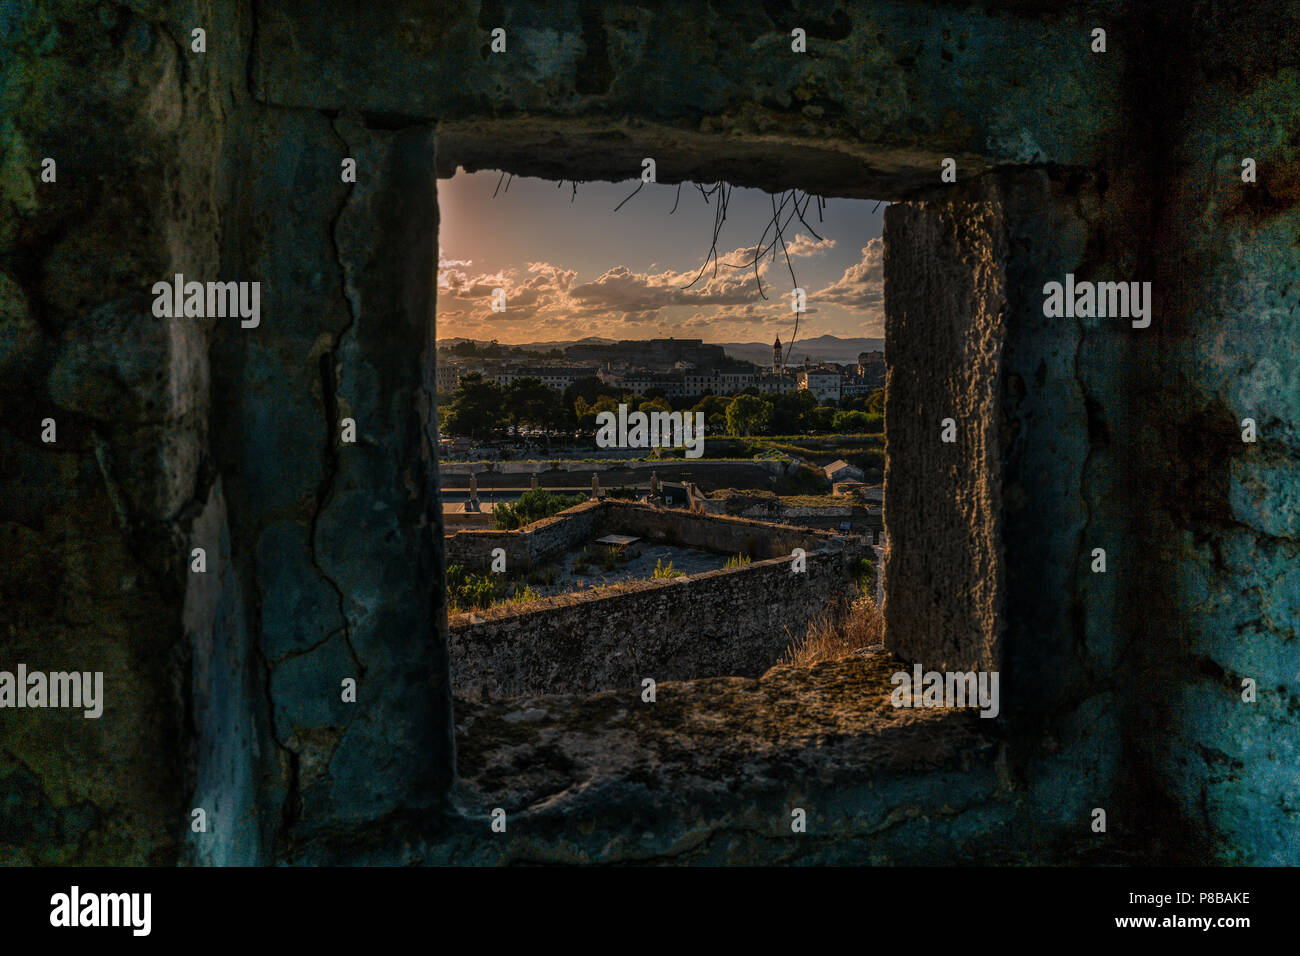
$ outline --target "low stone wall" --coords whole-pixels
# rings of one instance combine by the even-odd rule
[[[847,497],[841,503],[821,506],[788,504],[775,497],[745,497],[734,496],[726,498],[699,498],[699,510],[706,514],[723,515],[772,523],[792,524],[812,528],[821,527],[830,530],[837,530],[840,523],[847,521],[852,525],[852,534],[864,536],[872,543],[877,543],[879,534],[883,529],[883,516],[878,508],[874,511]]]
[[[849,550],[827,550],[807,553],[805,572],[793,572],[789,555],[737,568],[723,569],[687,577],[641,581],[611,589],[563,595],[524,605],[499,607],[450,619],[448,632],[453,686],[456,695],[506,697],[561,693],[586,693],[619,687],[638,688],[645,676],[660,681],[726,675],[757,677],[775,663],[792,638],[801,635],[809,620],[819,612],[858,593],[851,571]]]
[[[738,553],[761,559],[789,556],[794,548],[802,548],[807,552],[848,547],[851,543],[842,535],[744,518],[653,507],[632,502],[606,501],[603,505],[606,512],[604,523],[609,530],[654,540],[664,540],[684,546],[731,554]]]
[[[447,533],[462,530],[493,530],[491,510],[483,510],[478,512],[444,511],[442,515],[443,526]]]
[[[616,499],[606,499],[600,502],[590,501],[515,531],[464,529],[445,535],[446,564],[460,564],[474,568],[487,568],[493,548],[504,548],[510,568],[527,567],[583,544],[598,534],[619,533],[725,554],[743,554],[756,559],[788,557],[796,547],[808,552],[859,547],[863,543],[833,531],[823,531],[740,517],[702,513],[660,507]]]
[[[555,471],[586,474],[617,470],[643,471],[647,473],[657,470],[661,471],[667,466],[741,466],[758,469],[776,477],[784,475],[790,466],[788,460],[783,458],[763,459],[694,459],[667,458],[659,460],[550,460],[446,462],[439,462],[439,474],[444,485],[449,484],[447,478],[489,474],[526,475],[541,474]]]
[[[479,570],[488,569],[493,549],[502,548],[506,551],[507,568],[524,568],[575,547],[594,535],[602,520],[602,504],[595,501],[589,501],[515,531],[467,529],[446,535],[443,543],[446,565],[459,564]]]

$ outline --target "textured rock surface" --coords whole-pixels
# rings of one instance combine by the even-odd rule
[[[387,832],[360,833],[333,847],[308,846],[296,862],[331,861],[484,864],[559,862],[746,864],[764,863],[940,863],[1023,860],[1011,830],[1019,812],[1017,796],[1001,768],[997,747],[973,713],[893,708],[888,675],[900,665],[887,655],[878,654],[807,669],[775,667],[760,679],[721,678],[660,685],[657,703],[642,703],[638,690],[484,703],[457,701],[458,759],[457,816],[427,838],[392,843]],[[806,810],[807,833],[791,832],[791,811]],[[491,812],[506,811],[506,833],[491,832]]]
[[[0,855],[6,862],[167,863],[177,860],[188,821],[196,747],[189,730],[191,652],[184,615],[191,524],[210,496],[206,327],[152,322],[149,293],[153,281],[176,272],[216,272],[219,225],[213,197],[223,134],[223,92],[239,70],[238,16],[230,12],[235,44],[188,64],[175,27],[161,14],[118,5],[5,3],[0,9],[0,334],[0,535],[4,542],[0,576],[0,666],[104,671],[104,715],[90,721],[63,711],[4,711],[0,718],[0,801],[6,808]],[[43,444],[39,438],[45,417],[57,423],[57,444]],[[57,160],[55,182],[40,179],[45,157]]]
[[[1136,623],[1139,667],[1156,681],[1133,713],[1141,765],[1227,861],[1295,865],[1300,861],[1300,532],[1296,520],[1300,451],[1300,191],[1300,51],[1280,38],[1300,30],[1300,10],[1280,3],[1270,8],[1271,26],[1251,20],[1268,42],[1207,48],[1205,73],[1195,73],[1183,108],[1164,128],[1171,163],[1183,171],[1164,188],[1154,269],[1157,287],[1167,289],[1167,320],[1135,361],[1163,370],[1159,378],[1136,384],[1144,407],[1138,438],[1146,447],[1135,478],[1153,499],[1140,527],[1143,580],[1148,584],[1145,612]],[[1241,160],[1248,155],[1257,163],[1258,183],[1241,183]],[[1242,442],[1244,418],[1257,421],[1258,442]],[[1241,701],[1245,677],[1257,683],[1257,702]],[[1203,25],[1207,31],[1227,26],[1221,15]]]
[[[888,490],[885,615],[889,648],[933,670],[1000,670],[1004,568],[1002,551],[999,442],[1002,343],[1005,337],[1005,240],[997,211],[988,203],[891,205],[886,216],[885,294],[889,302],[886,331],[891,353],[886,395],[887,447],[885,483]]]
[[[322,18],[313,4],[298,0],[261,12],[252,74],[259,96],[288,105],[333,108],[342,102],[372,114],[438,118],[448,125],[443,162],[520,164],[553,179],[625,176],[614,170],[639,169],[641,156],[656,155],[662,178],[672,176],[809,189],[877,198],[923,188],[935,181],[939,157],[954,156],[972,173],[995,163],[1087,163],[1123,118],[1119,90],[1123,53],[1120,44],[1106,61],[1089,54],[1090,8],[1019,17],[1009,10],[891,2],[846,4],[816,3],[790,8],[736,2],[602,10],[575,0],[549,5],[486,3],[475,11],[404,3],[402,11],[355,8]],[[502,127],[498,112],[572,117],[563,128],[539,117]],[[790,53],[790,30],[803,24],[815,56]],[[508,56],[490,54],[488,33],[497,25],[506,29]],[[607,168],[594,170],[586,157],[598,147]],[[1067,115],[1069,124],[1043,118]]]
[[[451,618],[448,633],[454,689],[459,696],[515,697],[542,694],[590,692],[618,687],[641,687],[643,680],[674,681],[717,675],[757,676],[773,664],[815,617],[847,605],[859,592],[847,553],[827,551],[807,553],[803,572],[792,572],[793,557],[769,559],[738,568],[715,570],[673,579],[645,580],[543,599],[518,606],[506,605]]]

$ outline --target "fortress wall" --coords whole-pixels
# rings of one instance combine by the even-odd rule
[[[808,554],[806,572],[794,573],[789,556],[680,578],[639,581],[611,589],[568,594],[525,605],[495,608],[475,614],[476,624],[463,614],[448,622],[454,693],[466,696],[508,697],[562,693],[587,693],[621,687],[638,694],[644,677],[660,681],[727,675],[758,677],[776,662],[792,638],[800,635],[813,616],[858,593],[843,554],[827,551]]]
[[[513,531],[467,529],[448,535],[445,539],[446,565],[459,564],[472,568],[486,570],[492,559],[492,551],[497,548],[505,549],[508,568],[526,567],[578,546],[595,534],[602,521],[602,505],[597,502],[587,502],[552,517]]]
[[[788,556],[795,547],[809,552],[830,547],[847,547],[847,539],[837,534],[729,516],[694,513],[682,510],[657,508],[630,502],[608,501],[603,506],[608,510],[605,523],[609,530],[655,540],[667,540],[685,547],[693,547],[717,552],[743,554],[756,558]]]

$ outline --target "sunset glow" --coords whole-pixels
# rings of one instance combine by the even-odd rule
[[[693,286],[709,251],[715,209],[692,184],[684,184],[676,211],[670,214],[679,189],[674,185],[648,184],[616,213],[613,209],[636,188],[637,183],[581,183],[574,197],[571,185],[517,177],[497,191],[500,173],[486,171],[439,181],[438,338],[468,337],[514,343],[580,339],[591,335],[616,339],[669,336],[719,341],[766,341],[792,331],[790,271],[778,246],[775,260],[766,255],[758,270],[766,299],[760,294],[753,266],[742,269],[772,215],[773,197],[756,189],[733,189],[718,246],[719,268],[709,267]],[[828,199],[819,223],[812,206],[805,218],[822,238],[819,242],[797,220],[785,231],[790,262],[807,297],[807,310],[801,318],[799,336],[883,337],[883,203]],[[507,311],[493,314],[490,301],[493,288],[506,289]]]

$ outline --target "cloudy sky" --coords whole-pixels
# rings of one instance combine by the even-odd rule
[[[600,336],[616,339],[670,336],[718,341],[769,341],[778,334],[786,341],[793,325],[790,273],[778,248],[776,263],[766,257],[760,268],[766,300],[759,296],[753,269],[711,268],[690,288],[709,252],[716,196],[707,204],[694,185],[684,184],[676,213],[670,214],[678,187],[649,183],[617,212],[613,210],[638,184],[580,183],[575,200],[570,184],[516,177],[493,198],[501,174],[486,171],[438,181],[439,224],[438,339],[460,336],[514,343]],[[885,206],[870,201],[831,199],[817,221],[815,200],[804,216],[824,241],[817,242],[795,219],[786,234],[795,274],[807,295],[807,312],[800,318],[799,339],[827,333],[840,336],[883,337],[882,223]],[[721,263],[743,264],[752,259],[754,246],[772,216],[772,196],[759,190],[733,188],[717,250]],[[491,289],[506,289],[506,312],[491,312]]]

